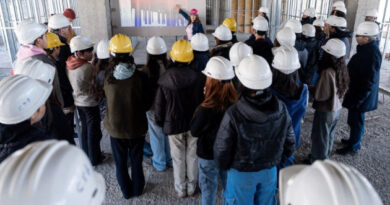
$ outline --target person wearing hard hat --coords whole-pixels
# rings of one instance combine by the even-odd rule
[[[211,57],[211,55],[209,49],[209,43],[208,39],[206,35],[202,33],[198,33],[194,35],[192,40],[191,41],[191,45],[193,49],[194,56],[194,60],[192,62],[192,67],[194,70],[199,72],[203,71],[206,66],[207,63]]]
[[[42,128],[46,131],[46,135],[54,139],[60,139],[67,140],[70,144],[75,144],[72,128],[67,123],[65,114],[63,112],[61,107],[58,103],[54,89],[56,86],[56,69],[52,65],[44,63],[44,62],[31,59],[25,62],[27,63],[22,67],[18,67],[14,69],[14,75],[25,75],[36,80],[40,80],[53,85],[53,91],[50,96],[46,103],[46,112],[44,116],[37,125],[37,126]]]
[[[232,47],[229,52],[230,60],[234,68],[237,68],[242,59],[243,59],[248,56],[253,54],[253,49],[249,46],[246,44],[242,42],[236,42]],[[240,83],[237,77],[238,76],[234,76],[233,81],[232,79],[235,88],[238,90]]]
[[[344,57],[346,50],[345,44],[340,40],[335,38],[329,40],[322,48],[325,52],[322,60],[319,64],[319,79],[315,86],[311,86],[309,90],[314,99],[312,106],[315,110],[311,135],[312,144],[311,153],[311,159],[307,160],[308,163],[320,160],[328,159],[332,150],[336,128],[342,106],[341,105],[341,101],[348,88],[349,78],[347,68]]]
[[[101,163],[103,159],[102,158],[100,146],[100,141],[102,137],[100,126],[100,112],[97,100],[95,94],[91,90],[93,82],[97,80],[93,78],[94,67],[87,61],[91,61],[93,56],[93,48],[94,44],[87,38],[83,36],[77,36],[71,39],[70,45],[71,51],[74,55],[69,57],[66,63],[67,65],[67,75],[73,90],[73,96],[75,105],[79,114],[82,127],[81,140],[81,146],[90,159],[93,166],[95,166]]]
[[[313,23],[316,19],[316,12],[315,8],[307,8],[303,13],[301,23],[303,24],[301,25],[309,24],[313,24]]]
[[[127,36],[123,34],[116,34],[111,38],[108,48],[112,56],[112,63],[107,69],[104,85],[104,90],[107,101],[107,108],[103,123],[105,128],[110,136],[111,146],[116,168],[116,175],[122,194],[125,199],[142,195],[146,184],[142,166],[143,156],[143,149],[145,140],[145,136],[148,126],[145,112],[146,113],[152,103],[151,92],[148,83],[147,75],[143,72],[136,69],[133,56],[131,54],[133,50],[131,39]],[[129,175],[127,164],[129,157],[131,162],[131,178]]]
[[[0,82],[0,162],[1,162],[14,152],[24,147],[32,142],[45,140],[50,138],[44,130],[35,126],[44,116],[46,112],[46,108],[45,104],[49,97],[53,89],[51,84],[39,80],[35,80],[25,75],[15,75],[4,78]]]
[[[269,19],[268,17],[269,13],[269,9],[266,7],[260,7],[258,11],[258,16],[264,17],[267,21],[269,24]]]
[[[272,61],[272,49],[273,45],[271,41],[267,36],[267,32],[269,28],[267,20],[263,17],[256,17],[253,21],[252,20],[253,24],[251,31],[255,38],[249,38],[245,43],[252,47],[254,55],[255,54],[261,56],[267,60],[267,62],[271,63]]]
[[[225,18],[225,19],[222,24],[223,25],[224,25],[229,28],[232,33],[232,39],[231,41],[234,45],[234,43],[238,42],[236,34],[235,34],[237,30],[237,24],[235,19],[233,18]]]
[[[274,54],[276,50],[283,46],[288,47],[293,47],[295,46],[296,36],[292,29],[288,27],[282,27],[276,34],[276,35],[273,46],[272,51]]]
[[[66,38],[69,34],[70,23],[66,17],[61,14],[56,14],[49,17],[48,25],[50,32],[57,34],[60,39],[61,43],[66,44],[60,47],[60,52],[57,58],[56,66],[59,78],[61,91],[63,98],[64,102],[63,109],[65,114],[67,118],[68,124],[72,127],[74,127],[74,100],[72,94],[73,90],[66,73],[66,62],[68,57],[72,55],[70,49],[69,45]]]
[[[188,21],[188,25],[186,26],[186,30],[187,38],[190,42],[192,38],[196,33],[205,33],[203,29],[203,27],[198,14],[198,10],[194,8],[190,10],[190,15],[189,15],[182,9],[181,8],[179,4],[176,4],[176,10]]]
[[[218,26],[213,34],[212,34],[214,37],[216,45],[210,52],[212,56],[222,56],[228,59],[229,59],[229,51],[233,44],[231,41],[232,41],[232,34],[229,28],[224,25],[219,25],[221,26]]]
[[[63,15],[67,18],[70,23],[71,25],[76,18],[76,15],[74,10],[70,8],[68,8],[64,10]],[[73,26],[70,26],[69,31],[69,33],[67,37],[66,36],[67,40],[68,45],[69,44],[71,39],[76,36],[76,34],[72,27]]]
[[[346,12],[346,6],[344,2],[342,1],[337,1],[333,3],[331,13],[330,15],[334,15],[345,18]]]
[[[298,51],[300,64],[302,68],[305,68],[307,63],[308,57],[308,52],[306,48],[306,43],[303,38],[302,33],[302,25],[300,21],[295,19],[289,19],[284,26],[285,27],[287,27],[293,30],[295,34],[296,38],[295,44],[294,46],[297,50]]]
[[[277,177],[277,166],[282,163],[283,164],[294,151],[295,139],[294,133],[289,115],[286,106],[272,94],[269,89],[272,83],[272,73],[268,63],[264,58],[256,55],[250,55],[242,60],[235,72],[241,84],[241,92],[238,102],[228,108],[223,118],[214,143],[214,157],[217,167],[221,170],[227,170],[227,181],[226,188],[224,192],[224,199],[227,204],[272,204],[276,205]]]
[[[279,193],[280,205],[310,205],[314,204],[318,205],[341,204],[349,204],[360,205],[367,204],[384,205],[378,194],[368,180],[355,168],[332,160],[326,160],[322,161],[318,160],[311,165],[296,165],[281,170],[279,174]]]
[[[96,51],[92,64],[94,68],[93,77],[94,81],[91,88],[96,97],[97,97],[100,111],[100,115],[101,119],[103,119],[106,111],[106,101],[103,88],[104,86],[104,80],[106,72],[106,70],[109,66],[110,54],[109,49],[108,51],[109,41],[107,40],[102,40],[97,44]]]
[[[232,64],[226,58],[219,56],[211,58],[206,67],[202,72],[207,78],[204,90],[205,95],[205,99],[198,107],[191,122],[191,133],[193,136],[198,138],[197,147],[197,152],[199,168],[199,186],[201,190],[202,196],[201,195],[202,204],[216,204],[216,199],[218,187],[218,176],[221,176],[222,184],[224,190],[226,182],[226,172],[220,171],[215,164],[213,154],[213,147],[219,126],[225,112],[233,103],[235,103],[238,97],[232,81],[235,75]]]
[[[306,49],[308,52],[308,57],[306,67],[302,67],[302,68],[299,73],[300,75],[300,80],[304,83],[308,85],[313,85],[314,83],[314,77],[317,70],[318,64],[317,66],[318,58],[318,42],[316,38],[315,39],[316,32],[315,27],[311,24],[304,24],[302,30],[302,34],[305,41]]]
[[[295,138],[295,147],[297,148],[300,144],[301,122],[304,116],[306,111],[307,101],[308,92],[307,85],[303,84],[299,79],[298,70],[301,67],[299,61],[298,53],[294,47],[288,46],[283,46],[275,52],[274,57],[272,64],[272,68],[273,78],[271,88],[271,92],[280,100],[285,104],[290,117],[292,122],[292,126],[294,130]],[[294,164],[294,156],[293,154],[283,163],[278,166],[279,169]]]
[[[165,73],[159,78],[157,93],[154,103],[155,109],[155,119],[158,125],[163,126],[163,132],[168,135],[173,165],[174,187],[178,197],[181,198],[195,194],[198,178],[198,173],[196,151],[197,138],[193,137],[190,132],[190,122],[196,108],[203,100],[203,90],[204,84],[201,84],[196,72],[189,67],[194,58],[193,50],[189,41],[183,40],[178,40],[173,45],[169,55],[172,62]]]
[[[32,143],[20,150],[10,156],[0,164],[0,204],[19,204],[42,205],[50,205],[60,203],[66,205],[74,204],[95,205],[99,205],[103,203],[105,196],[105,182],[103,176],[94,170],[84,153],[78,148],[69,144],[65,141],[49,140]]]
[[[346,29],[347,25],[347,20],[346,22],[345,18],[339,17],[332,15],[325,22],[324,31],[328,37],[328,40],[333,38],[337,38],[344,42],[346,46],[346,50],[345,59],[348,59],[349,51],[350,53],[350,44],[349,40],[352,36],[352,32],[350,32]],[[322,56],[323,50],[320,54],[320,59],[322,59]]]
[[[361,147],[361,143],[364,132],[365,113],[371,111],[376,110],[378,105],[378,99],[379,81],[382,58],[376,41],[376,37],[379,33],[379,29],[376,23],[372,22],[361,22],[359,25],[355,34],[358,45],[356,54],[352,56],[348,64],[348,68],[350,79],[349,89],[345,95],[343,103],[343,107],[348,108],[348,124],[350,128],[350,136],[348,140],[344,139],[341,142],[346,146],[336,151],[340,154],[356,153]]]
[[[376,23],[378,26],[379,27],[380,27],[380,23],[377,21],[378,13],[377,9],[369,9],[371,10],[367,10],[365,17],[365,21],[368,21]],[[379,31],[378,37],[377,35],[377,40],[376,40],[378,45],[378,47],[381,39],[381,34]],[[380,28],[378,29],[380,30]]]
[[[147,61],[145,66],[143,70],[148,76],[150,86],[152,90],[150,94],[154,100],[158,87],[158,80],[163,73],[167,70],[168,66],[167,51],[167,47],[165,42],[163,38],[156,36],[154,36],[148,40],[146,48],[147,54]],[[156,123],[155,116],[154,106],[151,106],[147,112],[146,112],[148,124],[148,131],[150,138],[150,143],[153,154],[152,159],[152,164],[154,168],[158,171],[165,171],[168,167],[172,167],[172,160],[170,152],[168,137],[163,131],[162,127]],[[195,39],[195,37],[198,33],[192,38]]]
[[[323,31],[325,24],[324,20],[318,19],[313,22],[313,26],[315,27],[316,32],[315,37],[318,42],[318,44],[317,48],[318,48],[322,45],[323,45],[324,40],[326,39],[326,35],[324,31]]]

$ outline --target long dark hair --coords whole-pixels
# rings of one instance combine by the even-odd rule
[[[131,65],[135,64],[134,63],[134,58],[128,53],[116,53],[115,56],[110,59],[109,64],[107,70],[105,74],[105,81],[106,79],[108,83],[111,84],[115,83],[116,80],[113,75],[114,70],[116,66],[120,63],[125,63]]]
[[[166,53],[158,55],[154,55],[148,54],[147,57],[147,62],[144,68],[144,71],[148,74],[149,80],[150,78],[153,82],[157,82],[161,74],[160,71],[160,61],[166,69],[168,65],[168,61]]]
[[[323,58],[319,63],[319,72],[320,72],[328,68],[331,68],[335,70],[336,74],[336,79],[337,95],[341,98],[343,97],[346,92],[348,88],[349,82],[349,75],[346,63],[344,57],[337,58],[328,53],[324,52],[324,54]]]
[[[197,23],[197,22],[201,23],[200,19],[198,15],[195,15],[196,17],[195,21],[193,23]],[[191,19],[191,17],[189,17],[187,26],[191,24],[192,23]],[[191,14],[189,15],[191,16]]]
[[[272,68],[273,75],[273,79],[272,83],[271,88],[279,93],[283,96],[289,99],[293,99],[297,98],[301,91],[303,86],[302,83],[298,84],[298,71],[296,71],[290,74],[285,74],[276,69]]]
[[[99,81],[98,76],[100,72],[105,72],[106,74],[109,64],[109,59],[101,59],[97,58],[97,56],[95,52],[94,58],[92,62],[93,67],[94,65],[94,70],[92,74],[92,78],[93,80],[90,89],[97,97],[102,98],[104,97],[104,91],[102,86],[100,85],[99,84],[98,79]]]

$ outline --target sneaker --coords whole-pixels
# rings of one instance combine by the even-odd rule
[[[341,148],[336,150],[336,154],[343,155],[352,154],[350,155],[355,155],[358,151],[358,149],[353,149],[352,147],[346,146],[348,147]]]
[[[187,195],[189,196],[193,196],[196,192],[196,185],[194,186],[187,186]]]
[[[185,198],[187,195],[187,193],[183,192],[177,192],[178,199],[179,198]]]

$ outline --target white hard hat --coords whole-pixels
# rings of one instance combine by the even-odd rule
[[[317,19],[313,22],[313,26],[315,26],[324,27],[325,24],[323,20],[319,19]]]
[[[149,54],[154,55],[160,55],[166,53],[167,53],[167,47],[165,42],[162,38],[157,36],[154,36],[148,40],[146,49]]]
[[[368,204],[382,205],[383,203],[378,194],[370,183],[359,171],[354,168],[335,161],[329,160],[322,161],[318,160],[311,165],[294,165],[280,170],[279,177],[279,186],[280,190],[279,194],[281,205],[310,205],[314,204],[318,205],[341,204],[363,205]]]
[[[361,23],[360,23],[357,29],[356,34],[356,35],[369,36],[375,36],[379,34],[379,26],[374,22],[370,22],[366,21]]]
[[[284,27],[276,33],[276,38],[280,45],[289,46],[295,46],[296,36],[293,30],[289,27]]]
[[[265,13],[269,14],[269,9],[265,7],[260,7],[259,12]]]
[[[106,59],[110,58],[110,53],[108,49],[109,45],[109,41],[107,40],[100,40],[98,44],[96,50],[97,58],[100,59]]]
[[[217,27],[215,31],[212,35],[218,39],[224,41],[228,41],[232,40],[232,34],[229,28],[224,25],[221,25]]]
[[[308,16],[312,18],[316,17],[316,10],[313,8],[306,8],[308,9],[304,10],[303,15],[304,15]]]
[[[294,72],[301,67],[297,50],[293,47],[292,47],[283,46],[274,53],[274,58],[272,63],[272,67],[287,75],[292,73]]]
[[[56,68],[49,64],[43,62],[39,60],[33,59],[32,58],[25,61],[27,62],[22,65],[24,66],[15,66],[13,70],[15,75],[17,74],[26,75],[33,79],[40,80],[47,83],[51,84],[53,83],[56,71]]]
[[[302,25],[300,21],[296,19],[291,19],[287,21],[284,27],[288,27],[292,29],[294,32],[295,33],[302,33]]]
[[[91,48],[94,46],[93,42],[87,38],[83,36],[76,36],[71,39],[70,44],[71,53],[73,53],[77,51],[80,51]]]
[[[251,47],[246,44],[242,42],[236,42],[231,48],[229,52],[229,57],[231,62],[233,66],[237,67],[243,58],[253,54],[253,50],[252,47]]]
[[[377,18],[378,17],[378,13],[377,9],[370,9],[366,11],[366,15],[364,16],[368,16]]]
[[[96,205],[102,204],[105,196],[105,184],[103,176],[95,171],[85,153],[80,149],[73,145],[69,145],[67,141],[47,140],[46,141],[36,142],[29,145],[11,155],[0,164],[0,204],[29,204],[34,205],[73,204]]]
[[[202,72],[205,75],[211,78],[219,80],[229,80],[233,79],[235,75],[234,74],[233,67],[230,61],[227,59],[221,56],[215,56],[210,59],[207,64],[205,68]]]
[[[256,30],[257,31],[268,31],[269,27],[268,26],[268,22],[265,18],[261,16],[258,16],[252,20],[253,24],[252,28]]]
[[[55,14],[50,17],[48,21],[48,27],[52,29],[59,29],[70,26],[71,25],[68,19],[62,14]]]
[[[328,40],[326,44],[323,46],[321,48],[328,53],[338,58],[345,56],[346,52],[346,47],[344,42],[336,38],[331,38],[333,39]]]
[[[315,37],[315,33],[316,33],[315,27],[311,24],[304,24],[302,27],[302,34],[308,37]]]
[[[52,90],[52,85],[45,82],[39,80],[35,80],[27,76],[23,75],[15,75],[7,77],[0,81],[0,123],[7,124],[16,124],[29,119],[46,101],[50,95]]]
[[[332,15],[330,16],[329,16],[325,23],[331,26],[336,27],[340,27],[344,28],[347,27],[347,22],[345,18],[340,17]]]
[[[344,13],[345,14],[347,14],[347,9],[345,7],[341,6],[336,6],[335,9],[336,11],[340,11]]]
[[[337,1],[333,3],[332,7],[337,7],[338,6],[346,8],[345,7],[345,3],[342,1]]]
[[[262,90],[268,88],[272,83],[272,73],[269,66],[268,62],[262,57],[257,55],[251,55],[246,57],[241,61],[239,65],[235,70],[236,75],[237,77],[244,86],[250,89],[257,90]]]
[[[202,33],[196,33],[191,39],[191,45],[193,49],[193,50],[198,51],[208,51],[209,49],[209,43],[208,39],[206,35]]]
[[[17,26],[15,30],[15,33],[19,43],[23,45],[32,44],[33,44],[35,40],[42,36],[47,32],[47,28],[45,25],[41,24],[31,21],[21,21]]]

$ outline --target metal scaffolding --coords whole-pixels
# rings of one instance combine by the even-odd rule
[[[13,62],[15,59],[15,55],[18,49],[19,44],[13,30],[14,30],[18,22],[25,20],[30,20],[35,21],[41,23],[45,23],[48,21],[48,17],[52,14],[62,13],[66,8],[70,8],[74,9],[77,14],[77,9],[75,9],[75,4],[74,0],[0,0],[0,47],[4,47]],[[79,29],[78,25],[79,25],[77,18],[73,23],[75,30]]]

